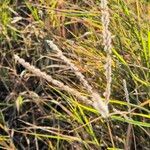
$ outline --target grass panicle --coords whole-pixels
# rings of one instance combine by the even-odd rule
[[[109,102],[111,91],[111,86],[112,76],[111,78],[112,72],[111,66],[112,60],[111,56],[112,54],[112,39],[111,32],[109,30],[110,16],[108,6],[108,1],[106,0],[101,0],[101,10],[102,8],[101,15],[102,15],[101,18],[102,26],[103,30],[102,32],[103,42],[104,50],[106,53],[107,54],[106,63],[104,67],[105,69],[105,74],[107,83],[106,88],[104,95],[106,100],[107,105]]]
[[[49,75],[37,68],[32,65],[31,65],[23,59],[16,55],[14,55],[15,60],[18,62],[28,70],[37,76],[46,80],[56,86],[62,90],[63,90],[75,96],[80,100],[86,104],[93,105],[99,112],[100,113],[101,113],[104,118],[108,117],[109,112],[107,107],[98,94],[93,92],[91,96],[92,96],[92,101],[88,100],[85,96],[83,96],[76,90],[72,88],[71,88],[63,83],[59,81],[54,79]],[[65,60],[69,60],[65,57],[64,55]]]

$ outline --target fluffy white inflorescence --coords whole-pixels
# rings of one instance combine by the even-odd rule
[[[92,100],[92,101],[87,99],[86,97],[81,95],[79,92],[74,89],[73,89],[61,82],[52,78],[52,77],[44,72],[43,72],[39,69],[31,65],[23,59],[16,55],[14,55],[15,60],[19,62],[21,64],[27,69],[33,73],[37,76],[41,77],[45,79],[49,82],[50,82],[61,89],[66,91],[75,96],[86,104],[91,105],[96,109],[97,109],[102,116],[103,117],[105,118],[108,117],[109,111],[108,112],[108,107],[102,100],[99,94],[94,91],[93,90],[91,86],[87,81],[84,76],[78,69],[68,58],[64,56],[62,52],[53,42],[54,41],[46,40],[51,49],[56,51],[58,56],[61,59],[71,68],[79,79],[80,81],[88,92],[91,94]]]
[[[32,65],[31,65],[23,59],[16,55],[14,55],[15,62],[16,61],[18,62],[28,70],[34,74],[38,77],[40,77],[51,83],[56,86],[62,90],[63,90],[75,96],[80,100],[85,103],[89,105],[90,105],[93,103],[84,96],[82,96],[80,92],[79,92],[75,89],[71,88],[60,81],[57,80],[52,78],[52,77],[45,72],[43,72],[39,69]]]
[[[104,118],[108,117],[108,113],[109,113],[107,104],[105,104],[102,100],[100,96],[97,92],[95,92],[91,86],[87,81],[85,78],[85,77],[79,70],[68,58],[64,56],[62,52],[57,46],[57,45],[54,44],[53,41],[47,40],[46,41],[52,50],[54,50],[58,52],[59,53],[58,55],[60,58],[61,59],[73,70],[76,75],[87,91],[91,94],[92,100],[93,101],[92,104],[95,109],[97,109]]]
[[[102,14],[101,19],[103,29],[102,32],[103,41],[104,51],[105,51],[107,55],[105,67],[105,74],[107,82],[105,93],[106,104],[107,103],[108,105],[109,101],[111,92],[111,85],[112,79],[111,74],[112,70],[111,65],[112,60],[111,56],[112,52],[112,39],[111,32],[109,30],[110,17],[108,5],[108,0],[101,0],[101,7],[102,11],[101,9]]]
[[[79,70],[67,57],[63,55],[62,51],[57,47],[58,46],[54,44],[53,41],[47,40],[46,41],[52,50],[53,50],[57,51],[59,58],[65,62],[74,72],[75,74],[78,78],[85,88],[90,94],[93,93],[92,88],[85,78],[85,77]]]
[[[94,93],[93,92],[92,97],[93,103],[92,104],[95,109],[99,111],[98,112],[102,115],[103,118],[107,118],[109,116],[109,112],[108,105],[105,103],[104,103],[102,99],[99,95],[100,94]]]

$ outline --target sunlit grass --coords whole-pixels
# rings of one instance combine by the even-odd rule
[[[101,11],[99,1],[81,1],[63,0],[59,1],[55,0],[49,1],[40,0],[35,2],[26,0],[19,2],[7,0],[1,0],[0,5],[0,93],[0,149],[86,149],[112,149],[114,150],[125,149],[125,145],[127,136],[127,129],[130,124],[133,127],[130,134],[132,143],[130,149],[150,148],[150,89],[150,10],[150,5],[149,1],[143,0],[133,0],[129,1],[121,0],[112,0],[109,4],[111,17],[110,28],[113,36],[112,73],[112,91],[110,103],[110,117],[106,120],[101,117],[97,110],[85,104],[81,103],[78,99],[43,80],[36,77],[14,61],[13,55],[16,54],[22,57],[33,65],[45,71],[55,79],[59,80],[80,92],[84,96],[89,97],[89,94],[76,77],[74,73],[59,59],[55,57],[53,53],[47,49],[44,40],[53,40],[63,52],[65,56],[71,60],[79,69],[83,73],[90,84],[102,97],[106,86],[106,81],[104,73],[104,67],[106,56],[103,50],[102,39]],[[130,102],[126,101],[123,84],[123,78],[127,83],[127,87]]]

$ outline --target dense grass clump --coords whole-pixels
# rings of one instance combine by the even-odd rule
[[[95,108],[91,107],[89,100],[91,100],[91,91],[100,95],[104,99],[104,93],[106,89],[105,65],[107,55],[104,49],[102,34],[103,29],[101,20],[102,14],[99,0],[39,0],[35,1],[31,0],[1,0],[0,3],[0,149],[11,149],[16,150],[29,149],[55,149],[73,149],[80,150],[85,149],[94,150],[105,149],[112,150],[127,149],[146,150],[150,149],[150,48],[150,2],[145,0],[110,0],[108,6],[109,6],[110,20],[109,29],[112,35],[112,53],[111,57],[112,73],[111,94],[109,102],[109,109],[110,113],[108,118],[103,118]],[[15,61],[14,55],[22,58],[32,66],[39,68],[41,72],[46,72],[57,84],[53,84],[47,81],[43,77],[36,74],[26,68],[21,64]],[[59,57],[55,50],[49,47],[47,40],[52,41],[58,46],[64,56]],[[68,91],[62,86],[57,86],[59,80],[68,88],[73,89],[78,92],[78,96]],[[78,68],[73,70],[71,65],[67,65],[68,61]],[[66,58],[69,60],[65,61],[61,58]],[[84,100],[80,101],[81,96]],[[80,73],[84,76],[79,75]]]

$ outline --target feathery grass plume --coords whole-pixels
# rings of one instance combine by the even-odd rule
[[[44,72],[43,72],[39,69],[34,66],[31,65],[23,59],[16,55],[14,55],[15,60],[18,62],[28,70],[37,76],[42,78],[56,86],[62,90],[66,91],[71,94],[75,96],[80,100],[85,103],[91,105],[92,102],[86,98],[87,97],[81,95],[81,93],[80,93],[76,90],[72,88],[71,88],[63,83],[59,81],[54,79],[49,75]]]
[[[108,107],[102,100],[102,99],[98,93],[93,90],[91,86],[85,78],[85,77],[79,70],[68,58],[64,56],[62,52],[58,47],[58,46],[53,43],[53,41],[47,40],[46,41],[52,50],[57,52],[58,57],[62,60],[73,70],[75,74],[83,85],[84,87],[91,95],[93,102],[93,107],[97,109],[100,113],[101,111],[102,116],[104,117],[108,117],[109,111],[108,112]]]
[[[64,56],[62,52],[58,47],[58,46],[53,43],[53,41],[47,40],[46,41],[52,50],[56,51],[59,58],[65,62],[74,72],[77,77],[78,77],[80,81],[88,92],[91,94],[93,93],[92,87],[90,86],[84,76],[79,70],[68,58]]]
[[[88,100],[86,97],[81,95],[81,93],[76,90],[72,88],[71,88],[63,83],[59,81],[54,79],[49,75],[44,72],[43,72],[39,69],[31,65],[23,59],[16,55],[14,55],[15,60],[18,62],[27,69],[31,72],[37,76],[42,78],[46,80],[56,86],[62,90],[66,91],[71,94],[75,96],[80,100],[86,104],[91,105],[96,109],[97,109],[102,116],[103,117],[105,118],[108,117],[109,111],[108,113],[108,108],[104,102],[102,100],[99,95],[95,92],[94,92],[91,94],[92,100]]]
[[[97,111],[98,109],[98,111],[102,116],[102,117],[106,118],[109,117],[109,112],[108,105],[104,103],[102,99],[98,93],[94,92],[93,94],[92,92],[92,98],[93,102],[92,105]]]
[[[107,82],[105,93],[104,95],[105,95],[106,102],[108,105],[109,101],[109,100],[111,92],[111,83],[112,79],[111,74],[112,72],[111,67],[112,57],[111,59],[112,49],[111,51],[112,46],[111,41],[112,41],[111,36],[111,32],[109,31],[109,27],[110,17],[108,7],[108,0],[101,0],[101,4],[102,14],[101,18],[103,30],[102,32],[103,36],[103,39],[104,51],[106,51],[107,55],[105,67],[105,74]]]

